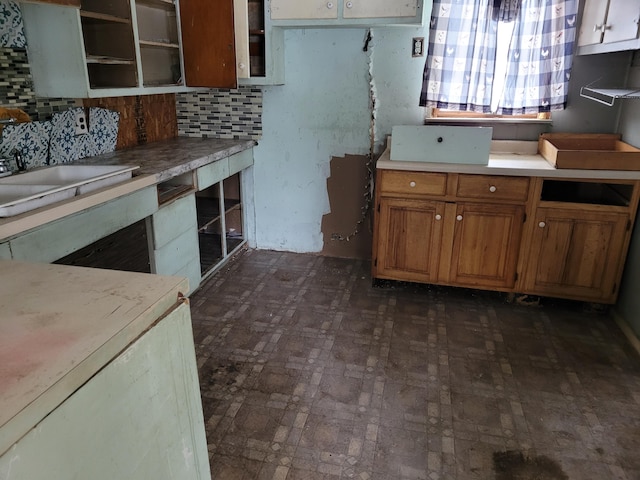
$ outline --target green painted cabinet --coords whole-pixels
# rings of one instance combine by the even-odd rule
[[[188,303],[179,302],[152,327],[76,391],[0,457],[0,477],[15,480],[38,480],[79,478],[97,480],[129,479],[180,480],[202,480],[210,478],[208,454]]]
[[[191,293],[199,286],[201,277],[198,259],[199,255],[196,212],[195,196],[193,193],[162,206],[148,219],[147,226],[149,241],[151,272],[163,275],[175,275],[186,276],[189,280]]]
[[[13,259],[37,262],[53,262],[122,228],[132,224],[147,217],[157,210],[158,206],[155,186],[151,186],[132,193],[36,228],[9,240],[10,247]]]

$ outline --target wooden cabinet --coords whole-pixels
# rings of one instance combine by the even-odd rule
[[[426,200],[410,200],[395,198],[381,198],[379,204],[379,216],[377,234],[377,255],[374,261],[374,268],[377,277],[429,283],[436,283],[438,278],[438,269],[442,238],[442,228],[445,203]]]
[[[529,180],[525,178],[466,175],[385,170],[378,173],[377,192],[378,214],[376,218],[373,277],[380,278],[510,290],[514,286]]]
[[[640,4],[633,0],[611,0],[607,1],[595,0],[587,0],[585,4],[577,42],[579,54],[601,53],[613,51],[636,49],[640,47],[640,40],[638,40],[638,31],[640,20]]]
[[[179,11],[174,0],[119,0],[108,2],[97,0],[82,0],[80,9],[42,4],[23,3],[22,10],[31,68],[36,94],[47,97],[87,98],[186,91],[190,87],[220,87],[229,88],[237,86],[233,19],[233,0],[225,0],[212,4],[203,0],[182,0]]]
[[[616,298],[620,271],[624,260],[625,242],[630,224],[629,214],[591,211],[581,211],[552,208],[539,208],[536,212],[533,233],[531,240],[528,273],[525,283],[525,288],[528,292],[543,295],[558,296],[608,302]]]
[[[516,280],[516,270],[524,217],[524,205],[504,205],[469,203],[464,202],[456,205],[452,253],[447,283],[473,287],[513,288]]]
[[[395,24],[406,24],[421,25],[424,0],[309,0],[303,1],[297,0],[271,0],[271,18],[276,26],[357,26]]]
[[[638,204],[639,182],[631,180],[589,180],[516,177],[493,175],[385,170],[377,172],[372,277],[376,278],[411,281],[549,296],[600,303],[615,303]]]

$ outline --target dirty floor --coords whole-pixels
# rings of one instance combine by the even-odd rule
[[[571,302],[543,302],[542,306],[510,305],[502,294],[394,283],[373,288],[367,262],[289,253],[248,250],[210,279],[191,299],[196,348],[213,480],[389,479],[530,480],[640,479],[640,357],[607,314]]]

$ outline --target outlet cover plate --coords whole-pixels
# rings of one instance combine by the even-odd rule
[[[85,112],[83,111],[78,111],[75,115],[75,134],[78,135],[88,134],[88,127]]]

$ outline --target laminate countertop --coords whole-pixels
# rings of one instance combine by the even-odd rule
[[[178,302],[183,292],[188,292],[188,281],[184,278],[49,264],[39,264],[0,260],[0,276],[3,280],[0,294],[0,455],[19,439],[151,326]]]
[[[79,160],[72,163],[86,165],[119,165],[138,166],[130,180],[116,185],[75,197],[18,215],[0,219],[0,240],[6,239],[42,225],[96,206],[114,199],[157,184],[253,147],[257,143],[252,140],[239,140],[180,137],[151,143]]]
[[[538,142],[524,141],[493,141],[488,165],[476,165],[456,163],[437,163],[413,161],[398,161],[390,159],[390,148],[386,149],[376,163],[376,168],[411,171],[465,173],[474,174],[520,176],[573,179],[589,179],[612,180],[616,179],[631,180],[640,180],[640,171],[587,169],[557,169],[536,151]]]

